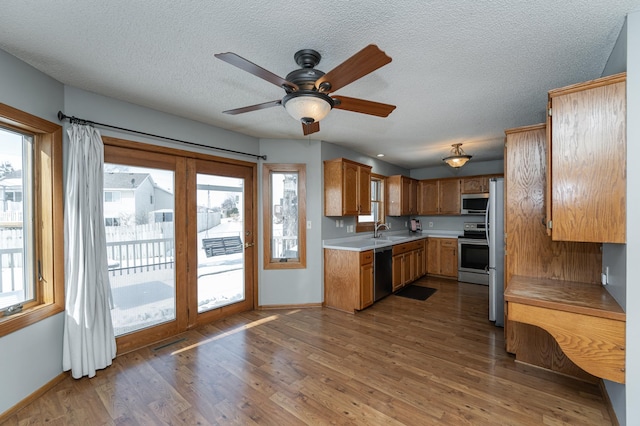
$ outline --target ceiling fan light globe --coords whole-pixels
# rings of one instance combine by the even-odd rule
[[[318,122],[327,116],[333,106],[331,99],[327,96],[316,92],[306,93],[294,92],[284,97],[283,102],[284,107],[291,117],[298,121],[307,122]]]

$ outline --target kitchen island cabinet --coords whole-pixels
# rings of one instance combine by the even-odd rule
[[[371,187],[370,180],[372,167],[342,158],[331,160],[324,161],[324,196],[325,200],[324,211],[325,216],[347,216],[366,215],[371,214]]]
[[[324,249],[324,267],[325,271],[324,304],[328,307],[351,313],[357,310],[361,310],[373,304],[373,266],[374,254],[373,250],[361,251],[363,252],[332,249]]]
[[[427,273],[430,275],[435,275],[444,277],[457,279],[458,273],[458,243],[457,239],[451,238],[437,238],[429,237],[427,243]]]

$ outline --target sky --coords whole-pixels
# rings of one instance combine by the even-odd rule
[[[0,128],[0,164],[8,161],[13,166],[14,170],[22,170],[22,135],[9,131],[3,128]]]

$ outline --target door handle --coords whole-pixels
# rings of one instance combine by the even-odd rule
[[[251,247],[255,246],[254,245],[254,243],[245,243],[244,246],[245,249]]]

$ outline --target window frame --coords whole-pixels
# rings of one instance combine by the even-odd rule
[[[34,235],[33,242],[34,246],[35,264],[38,271],[32,271],[36,284],[34,301],[25,303],[21,312],[5,317],[0,317],[0,337],[4,336],[64,311],[64,207],[62,144],[62,126],[4,104],[0,102],[0,123],[4,127],[33,137],[34,156],[33,160],[34,174]]]
[[[373,200],[374,193],[371,190],[371,203],[375,202],[379,203],[379,220],[376,224],[373,221],[363,222],[360,221],[360,217],[358,214],[356,217],[356,232],[373,232],[377,223],[385,223],[386,219],[386,210],[385,206],[386,194],[386,176],[372,173],[371,176],[371,181],[375,180],[380,181],[382,186],[380,192],[380,200]],[[373,213],[373,205],[372,207],[372,215]]]
[[[281,269],[306,269],[306,164],[293,164],[272,163],[268,164],[263,164],[262,189],[263,197],[263,268],[268,270]],[[289,259],[287,262],[282,262],[278,259],[272,257],[271,248],[272,229],[271,228],[272,209],[271,202],[272,195],[271,182],[271,173],[298,173],[298,190],[297,194],[298,198],[298,260]]]

